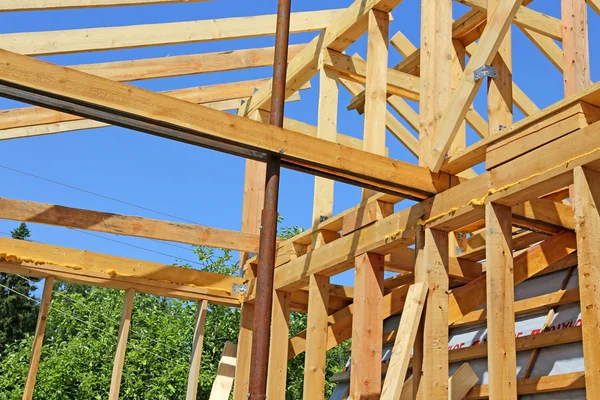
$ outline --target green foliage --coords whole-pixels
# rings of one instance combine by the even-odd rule
[[[4,273],[0,273],[0,307],[0,355],[5,351],[7,345],[19,340],[23,339],[26,335],[34,332],[37,318],[38,307],[37,304],[26,298],[15,293],[15,291],[31,297],[35,290],[35,286],[28,281],[18,276]],[[30,237],[31,233],[25,223],[21,223],[18,227],[11,231],[11,234],[14,239],[25,240]]]
[[[34,399],[38,400],[103,399],[107,398],[123,300],[123,291],[56,282],[37,379]],[[120,399],[127,400],[151,399],[164,400],[184,398],[197,306],[190,302],[139,293],[135,295],[131,328],[123,373]],[[198,386],[198,399],[208,399],[225,342],[229,341],[237,343],[240,315],[240,309],[210,304],[206,322],[201,371]],[[32,339],[30,334],[21,339],[10,343],[0,361],[0,400],[20,400],[27,371]],[[211,272],[233,275],[239,271],[229,251],[196,246],[194,250],[201,265],[200,269]],[[288,363],[288,399],[302,399],[304,356],[300,355]],[[329,351],[327,359],[327,377],[342,370],[349,356],[349,345],[345,344]],[[306,328],[306,315],[293,312],[290,318],[290,334],[294,335]],[[299,227],[281,230],[281,236],[290,237],[302,231]],[[334,385],[329,383],[327,387],[327,397],[332,392]],[[182,267],[191,268],[190,264],[178,264]]]

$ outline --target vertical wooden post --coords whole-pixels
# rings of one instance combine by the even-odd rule
[[[421,0],[421,46],[420,59],[421,93],[419,105],[420,126],[419,133],[419,144],[420,164],[424,166],[423,157],[431,153],[436,128],[450,101],[452,89],[451,81],[452,71],[452,54],[453,50],[452,37],[452,0]]]
[[[199,375],[201,363],[203,344],[204,336],[204,332],[208,302],[205,300],[197,303],[197,311],[192,349],[192,353],[187,385],[186,400],[196,400]]]
[[[364,125],[363,150],[370,152],[385,155],[386,122],[387,82],[389,25],[389,14],[372,9],[368,14],[368,34],[367,67],[365,98]],[[371,190],[363,189],[363,199],[370,197],[375,193]]]
[[[381,375],[383,320],[383,290],[384,268],[384,256],[376,254],[366,253],[356,257],[355,266],[354,312],[352,326],[352,349],[350,387],[350,398],[364,400],[369,399],[379,399],[381,392]]]
[[[247,303],[243,303],[241,307],[241,311],[240,328],[238,336],[237,359],[237,363],[236,374],[234,384],[234,400],[247,400],[249,388],[250,370],[254,314],[254,304]]]
[[[322,61],[322,56],[321,54],[320,65],[320,86],[318,110],[318,116],[317,137],[323,139],[336,142],[337,124],[338,98],[339,93],[337,80],[338,74],[334,71],[324,67]],[[334,190],[334,180],[316,176],[315,178],[312,222],[314,226],[318,224],[323,216],[325,218],[330,218],[333,212]]]
[[[452,55],[452,77],[451,82],[452,90],[455,90],[459,83],[465,67],[465,62],[466,50],[461,41],[457,39],[452,41],[453,46],[452,47],[453,52]],[[463,122],[456,135],[449,149],[449,155],[453,155],[458,153],[466,148],[466,122]]]
[[[43,292],[39,310],[35,333],[33,341],[30,362],[24,389],[23,400],[31,400],[33,396],[37,372],[40,360],[42,347],[48,314],[50,308],[54,281],[54,277],[45,277]]]
[[[273,300],[273,309],[271,327],[271,340],[269,360],[267,387],[267,398],[274,399],[285,398],[287,380],[287,360],[289,336],[289,322],[291,293],[283,291],[276,291]]]
[[[587,14],[587,6],[585,0],[561,0],[564,64],[563,63],[564,77],[565,96],[570,96],[586,88],[591,84],[588,35]]]
[[[236,359],[237,345],[226,341],[222,356],[218,366],[217,375],[212,386],[209,400],[221,400],[229,398],[234,379],[237,361]]]
[[[508,127],[512,125],[513,120],[512,103],[513,105],[512,84],[512,38],[511,29],[509,28],[498,50],[497,54],[492,62],[492,66],[496,68],[497,73],[497,77],[492,79],[488,79],[488,127],[490,135],[496,134],[504,127]],[[497,7],[502,0],[488,0],[487,7],[488,21],[495,12]]]
[[[491,400],[506,400],[517,399],[516,371],[516,357],[514,305],[514,280],[512,246],[512,215],[510,207],[489,202],[486,206],[486,269],[487,291],[487,317],[489,391]]]
[[[329,277],[320,275],[311,275],[309,279],[309,290],[308,313],[306,341],[307,343],[305,359],[303,398],[308,400],[324,398],[326,365],[327,337],[329,296]]]
[[[129,289],[125,292],[124,303],[121,318],[117,344],[114,360],[111,381],[109,396],[109,400],[118,400],[121,382],[122,374],[126,351],[126,347],[128,339],[128,335],[131,323],[131,319],[133,303],[135,293],[135,289]]]
[[[597,243],[600,232],[600,215],[598,211],[600,204],[600,173],[584,167],[575,167],[574,172],[574,197],[576,202],[575,213],[580,298],[581,306],[586,392],[586,398],[591,399],[600,398],[600,354],[597,348],[597,342],[600,335],[600,250]]]
[[[421,381],[423,370],[424,333],[424,321],[425,315],[423,310],[414,342],[413,357],[413,373],[411,381],[411,385],[410,398],[415,399],[422,399]],[[415,262],[414,279],[415,283],[425,282],[425,275],[423,266],[424,249],[425,233],[422,226],[418,226],[415,230]],[[425,301],[425,308],[426,306],[426,300]]]
[[[423,321],[423,344],[422,375],[418,389],[417,398],[430,400],[447,399],[448,395],[448,289],[449,282],[448,277],[448,264],[449,260],[448,245],[448,232],[429,229],[425,229],[424,236],[424,245],[421,265],[415,266],[415,270],[420,269],[418,277],[428,284],[429,292],[425,307],[425,317]]]

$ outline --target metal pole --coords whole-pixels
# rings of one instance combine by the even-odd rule
[[[267,170],[264,207],[262,212],[257,274],[257,292],[255,309],[249,392],[249,398],[253,400],[266,399],[268,362],[270,341],[270,327],[272,310],[274,265],[276,250],[277,218],[280,165],[281,161],[279,155],[269,155],[267,159]],[[270,120],[271,125],[283,127],[286,79],[291,0],[279,0],[276,34]]]

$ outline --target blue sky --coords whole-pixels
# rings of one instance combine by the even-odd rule
[[[0,196],[152,218],[173,220],[177,219],[24,175],[6,168],[15,169],[208,226],[236,230],[240,229],[243,184],[244,159],[116,127],[98,129],[1,142],[0,179],[3,184]],[[0,33],[70,29],[210,19],[275,13],[277,1],[217,1],[213,2],[0,14]],[[30,224],[35,241],[171,264],[176,259],[195,259],[189,246],[178,244],[173,246],[155,241],[91,232],[95,236],[62,228]],[[562,98],[562,76],[518,29],[513,26],[513,79],[541,109]],[[258,38],[43,57],[48,61],[68,65],[273,46],[274,37]],[[281,180],[280,213],[285,218],[284,225],[310,226],[314,177],[285,169]],[[271,68],[256,69],[144,81],[135,84],[153,90],[165,90],[230,82],[271,76]],[[401,29],[418,47],[419,41],[419,0],[405,0],[393,13],[390,36]],[[286,116],[314,124],[317,118],[318,76],[311,80],[312,89],[301,93],[302,101],[286,104]],[[351,97],[341,86],[338,131],[357,137],[362,136],[363,118],[356,113],[344,110]],[[600,18],[589,9],[592,81],[600,80],[598,65],[600,36]],[[355,205],[359,201],[360,189],[336,182],[335,213]],[[351,4],[351,0],[297,1],[293,1],[293,12],[346,7]],[[387,141],[391,157],[411,162],[416,159],[388,132]],[[537,0],[529,7],[556,17],[560,16],[560,0]],[[364,37],[347,50],[348,54],[358,53],[366,57],[366,41]],[[475,102],[476,110],[486,116],[484,86]],[[315,33],[291,35],[290,43],[310,42]],[[8,233],[18,223],[0,220],[0,234]],[[16,102],[0,99],[0,110],[22,106]],[[333,279],[337,283],[349,284],[353,280],[350,272]],[[391,47],[389,66],[394,65],[403,58]],[[455,3],[455,19],[468,8]],[[404,202],[396,207],[400,209],[412,203]],[[523,116],[515,110],[515,119]],[[124,243],[113,242],[102,238],[114,239]],[[471,131],[469,141],[475,140]]]

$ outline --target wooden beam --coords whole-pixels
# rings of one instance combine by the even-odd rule
[[[594,398],[600,396],[600,356],[597,350],[596,340],[600,332],[600,278],[599,271],[600,253],[594,243],[597,236],[600,232],[600,215],[598,211],[600,204],[600,172],[583,167],[577,167],[574,171],[574,192],[578,257],[578,270],[580,285],[581,312],[583,331],[583,347],[586,383],[586,394],[588,398]]]
[[[189,2],[204,2],[212,0],[21,0],[17,2],[10,0],[0,0],[0,12],[26,11],[45,10],[74,9],[72,8],[92,8],[107,7],[126,6],[139,5],[162,4],[180,3]]]
[[[311,344],[306,350],[304,374],[304,386],[303,393],[304,399],[311,399],[324,398],[325,394],[326,363],[328,316],[329,288],[329,277],[318,275],[311,275],[309,282],[309,298],[306,340]]]
[[[273,298],[273,308],[271,324],[271,341],[268,367],[267,394],[267,398],[285,398],[287,386],[287,356],[289,333],[289,319],[290,311],[291,293],[282,291],[275,291]]]
[[[14,264],[32,271],[31,276],[42,276],[51,275],[62,280],[70,276],[79,283],[122,289],[141,286],[142,290],[169,297],[171,291],[180,296],[189,291],[191,298],[197,300],[200,293],[213,302],[230,305],[239,305],[239,297],[231,294],[232,284],[242,284],[242,279],[237,277],[189,269],[156,263],[51,245],[6,238],[0,238],[0,259],[5,262]]]
[[[235,372],[234,389],[233,396],[234,400],[247,400],[249,391],[250,368],[253,330],[254,312],[255,305],[250,303],[244,302],[241,307],[240,327],[238,335],[237,367]]]
[[[511,211],[509,207],[491,203],[486,205],[486,264],[487,308],[488,316],[487,320],[488,352],[488,374],[490,395],[495,399],[517,400],[516,385],[516,366],[514,300],[514,274],[512,240],[512,230]]]
[[[425,159],[426,163],[432,171],[439,171],[443,162],[449,147],[473,100],[483,79],[474,80],[474,71],[481,66],[490,64],[502,43],[504,36],[510,27],[515,14],[523,0],[501,0],[498,6],[490,19],[478,43],[477,49],[470,59],[468,64],[447,108],[445,108],[432,140],[433,146]]]
[[[404,381],[407,371],[414,342],[428,291],[428,286],[426,282],[422,282],[412,285],[409,289],[399,325],[398,330],[390,359],[390,365],[387,371],[381,395],[383,399],[390,400],[399,400],[401,396]]]
[[[589,46],[587,16],[587,6],[585,0],[561,0],[562,25],[562,29],[564,60],[564,74],[565,96],[571,96],[585,89],[591,85],[590,71]]]
[[[276,14],[255,16],[154,24],[113,27],[92,28],[60,31],[34,32],[1,34],[0,40],[3,44],[3,49],[26,55],[46,55],[133,48],[153,46],[235,39],[275,35]],[[290,23],[290,33],[310,32],[325,29],[332,20],[341,15],[341,9],[292,13]]]
[[[416,392],[417,398],[437,400],[447,399],[448,393],[448,288],[448,232],[426,229],[425,233],[422,261],[415,273],[415,282],[425,281],[429,287],[429,294],[425,306],[423,324],[423,356],[421,378]]]
[[[539,377],[522,380],[517,381],[517,393],[521,395],[559,392],[569,390],[585,388],[586,380],[583,372],[573,372],[570,373]],[[464,399],[485,399],[489,398],[490,394],[488,385],[483,385],[479,386],[475,386],[467,395]]]
[[[217,400],[228,399],[232,388],[235,374],[237,359],[236,361],[237,346],[228,341],[225,344],[221,359],[217,370],[217,374],[212,386],[209,400]]]
[[[120,390],[123,366],[124,365],[126,349],[131,321],[132,310],[135,292],[135,289],[128,289],[125,293],[123,306],[114,360],[112,372],[109,396],[109,400],[118,400]]]
[[[338,75],[336,72],[322,67],[319,73],[319,92],[318,115],[317,137],[326,140],[335,142],[337,133],[337,122],[338,100],[339,95],[337,79]],[[315,226],[322,220],[330,218],[333,214],[334,190],[334,181],[321,177],[316,176],[314,183],[313,210],[312,221],[312,225]]]
[[[258,234],[245,233],[186,223],[171,222],[140,217],[122,215],[20,200],[0,198],[0,218],[10,220],[44,224],[86,230],[183,243],[250,252],[257,252],[259,241]]]
[[[456,88],[464,71],[465,66],[466,50],[462,43],[458,40],[452,40],[452,48],[451,83],[452,92],[453,92]],[[463,122],[459,128],[455,137],[449,149],[449,155],[458,153],[466,148],[466,123]]]
[[[366,95],[363,142],[363,149],[368,152],[384,155],[386,146],[386,121],[380,117],[387,112],[386,105],[387,76],[389,28],[389,13],[371,9],[368,14],[368,38],[366,70]],[[375,191],[363,189],[362,194],[363,200],[375,195]]]
[[[380,398],[381,390],[381,368],[383,321],[383,286],[384,266],[383,257],[376,254],[366,253],[357,257],[355,263],[355,286],[354,317],[352,323],[352,347],[350,389],[350,395],[352,399],[362,399],[367,400]]]
[[[54,280],[54,277],[47,277],[44,282],[43,290],[38,312],[38,317],[34,336],[32,344],[32,348],[27,375],[24,387],[23,400],[31,400],[33,397],[37,372],[39,365],[48,314],[50,308],[52,296]]]
[[[520,28],[521,30],[532,42],[548,59],[562,74],[564,70],[563,64],[564,60],[564,56],[562,48],[555,43],[554,40],[537,32],[532,31],[526,28]]]
[[[200,372],[204,338],[204,333],[207,310],[208,302],[205,300],[197,303],[196,319],[194,332],[194,336],[192,344],[192,351],[189,371],[188,376],[186,396],[186,400],[196,400],[197,398],[198,381]]]
[[[222,112],[217,111],[123,84],[96,77],[5,51],[0,51],[0,81],[7,85],[21,84],[19,88],[0,87],[0,92],[5,95],[10,91],[11,97],[41,104],[64,110],[65,106],[78,109],[70,112],[189,143],[199,144],[251,158],[266,158],[266,152],[281,154],[283,165],[366,186],[374,187],[382,191],[405,192],[404,188],[415,186],[409,190],[414,198],[427,198],[433,192],[447,188],[450,180],[446,174],[434,175],[422,168],[398,161],[391,163],[387,157],[367,153],[326,141]],[[77,98],[84,100],[84,104],[74,105]],[[127,116],[115,115],[127,109]],[[44,92],[43,99],[34,93]],[[109,98],[102,98],[109,93]],[[386,183],[389,178],[393,183]]]
[[[373,9],[388,13],[403,0],[355,0],[345,11],[329,23],[325,31],[311,41],[303,51],[288,63],[286,86],[287,95],[294,92],[314,75],[320,54],[326,48],[342,52],[367,31],[367,14]],[[271,81],[255,94],[240,112],[244,115],[248,115],[253,111],[259,109],[269,109],[271,96]]]
[[[600,15],[600,1],[598,0],[587,0],[588,5],[598,14]]]
[[[462,400],[476,383],[477,383],[479,379],[468,363],[464,363],[448,380],[449,392],[449,400]]]

